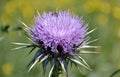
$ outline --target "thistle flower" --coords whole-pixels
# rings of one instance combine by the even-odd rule
[[[30,71],[36,64],[37,63],[42,63],[43,67],[44,73],[45,74],[47,64],[50,63],[50,71],[48,76],[51,77],[58,77],[62,70],[66,73],[66,77],[68,77],[68,66],[70,62],[74,64],[77,68],[79,68],[78,65],[80,65],[86,68],[87,69],[91,70],[91,69],[87,63],[81,56],[82,53],[94,53],[96,52],[87,51],[83,51],[83,48],[95,48],[98,46],[91,46],[87,44],[91,44],[89,43],[96,41],[96,40],[89,41],[90,37],[89,39],[88,34],[94,31],[95,29],[88,31],[88,24],[85,24],[85,23],[82,19],[75,15],[70,14],[68,11],[57,11],[55,12],[43,13],[41,16],[38,11],[38,16],[35,17],[35,23],[33,27],[31,28],[29,27],[21,21],[24,26],[25,26],[24,30],[28,33],[31,38],[27,38],[32,41],[33,44],[18,43],[14,43],[14,44],[23,45],[20,47],[14,49],[17,49],[27,47],[32,47],[32,50],[28,53],[31,53],[35,48],[39,48],[38,50],[31,61],[28,65],[29,69],[28,71]]]

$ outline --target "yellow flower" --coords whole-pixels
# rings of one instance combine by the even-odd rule
[[[13,70],[13,68],[12,64],[8,63],[6,63],[2,65],[2,70],[3,74],[8,76],[12,74]]]
[[[98,24],[103,26],[104,24],[104,26],[107,25],[108,21],[108,17],[106,15],[102,14],[98,15],[96,19]]]
[[[25,6],[22,11],[22,14],[25,19],[29,19],[33,17],[32,16],[34,15],[34,9],[30,6]]]
[[[97,11],[104,12],[102,13],[107,13],[107,15],[110,11],[111,7],[109,3],[98,0],[89,0],[91,1],[87,1],[83,6],[86,12],[91,13]]]
[[[97,6],[98,8],[99,2],[95,0],[89,0],[91,1],[87,1],[83,6],[85,10],[87,13],[91,13],[95,11],[96,11]]]
[[[11,17],[5,13],[1,15],[1,22],[5,24],[14,25],[13,21],[10,19]]]
[[[30,1],[26,0],[20,0],[16,1],[18,9],[20,10],[21,13],[22,11],[23,18],[27,20],[28,19],[32,18],[32,17],[34,14],[34,8],[31,3]]]
[[[120,19],[120,7],[114,7],[112,12],[114,17],[118,19]]]
[[[102,12],[107,14],[110,13],[111,9],[111,5],[109,3],[105,2],[99,2],[99,6],[98,9]]]
[[[8,15],[15,15],[13,13],[16,11],[17,7],[14,1],[11,1],[7,3],[5,7],[5,13]]]
[[[71,5],[75,3],[73,1],[75,0],[54,0],[53,5],[57,8],[62,8],[69,7],[69,9]]]

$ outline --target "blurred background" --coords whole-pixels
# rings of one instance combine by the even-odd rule
[[[99,54],[85,54],[81,56],[86,60],[93,70],[94,71],[89,71],[81,67],[81,72],[79,72],[73,65],[73,67],[69,69],[69,76],[72,77],[110,77],[111,74],[117,70],[120,69],[120,22],[120,0],[0,0],[0,77],[42,77],[42,66],[39,64],[36,65],[30,73],[28,73],[25,69],[26,66],[31,59],[35,51],[30,55],[28,57],[28,51],[29,53],[30,49],[23,49],[15,51],[11,49],[17,46],[11,44],[11,42],[21,42],[30,43],[26,37],[21,27],[23,27],[21,23],[17,20],[21,20],[24,21],[27,25],[31,26],[34,22],[34,16],[37,16],[36,9],[39,10],[40,14],[44,12],[55,11],[56,9],[59,10],[68,10],[74,14],[78,15],[79,17],[83,17],[83,18],[87,24],[88,23],[90,28],[89,30],[94,29],[92,28],[97,28],[91,35],[90,33],[91,39],[92,40],[98,38],[99,38],[99,41],[93,43],[92,45],[98,45],[102,47],[100,49],[92,50],[102,52]],[[113,77],[120,77],[120,73],[116,73]],[[46,77],[47,77],[48,73],[47,72]],[[49,72],[49,67],[48,70]]]

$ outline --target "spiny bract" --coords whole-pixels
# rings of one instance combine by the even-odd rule
[[[68,75],[68,69],[67,71],[68,64],[71,60],[71,63],[75,64],[76,67],[79,68],[78,65],[80,65],[88,69],[90,69],[89,65],[86,62],[80,55],[82,53],[94,53],[96,52],[83,51],[83,48],[95,48],[98,46],[93,46],[87,45],[90,43],[97,40],[89,41],[89,37],[87,37],[88,34],[94,31],[94,29],[88,32],[88,26],[82,19],[75,15],[70,14],[68,11],[57,11],[55,12],[43,13],[41,16],[38,11],[38,16],[35,17],[35,23],[33,27],[31,28],[29,27],[21,21],[21,23],[25,26],[24,30],[27,31],[27,32],[31,38],[27,38],[33,42],[33,44],[17,43],[13,43],[15,44],[22,45],[21,47],[15,48],[17,49],[25,47],[32,47],[32,51],[31,49],[30,54],[35,48],[39,48],[39,49],[34,56],[32,60],[29,64],[28,67],[29,67],[29,71],[33,68],[36,63],[42,63],[43,65],[44,75],[45,73],[47,64],[50,62],[51,68],[50,67],[49,77],[50,77],[55,74],[56,69],[56,65],[59,70],[57,71],[61,71],[63,69],[66,74],[67,77]]]

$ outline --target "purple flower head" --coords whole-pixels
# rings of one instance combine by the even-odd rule
[[[80,44],[81,44],[80,47],[84,42],[85,40],[84,39],[87,32],[86,25],[85,25],[83,20],[77,16],[74,16],[69,13],[70,12],[62,11],[58,11],[60,12],[52,13],[54,12],[45,13],[41,16],[37,16],[35,19],[35,23],[33,29],[32,27],[32,31],[31,35],[32,37],[36,42],[37,43],[38,43],[42,41],[44,43],[45,47],[50,47],[52,52],[58,53],[56,52],[67,53],[72,53],[74,52],[73,48],[79,45]],[[58,48],[61,47],[61,49]]]
[[[32,47],[31,51],[28,53],[31,53],[35,48],[39,48],[38,50],[31,61],[30,62],[27,67],[29,67],[29,71],[34,67],[37,62],[42,63],[43,65],[44,74],[45,74],[47,63],[48,65],[50,61],[50,67],[49,77],[59,77],[59,71],[60,73],[63,69],[66,74],[66,77],[68,77],[68,66],[69,62],[73,63],[79,70],[78,65],[80,65],[90,70],[90,68],[86,61],[82,58],[80,54],[83,53],[94,53],[96,52],[84,51],[83,52],[84,48],[96,48],[96,46],[91,46],[87,44],[91,44],[89,43],[96,41],[96,40],[89,41],[89,37],[87,35],[92,32],[94,31],[94,29],[88,32],[88,27],[82,19],[75,15],[70,14],[68,11],[55,11],[57,12],[52,12],[41,14],[43,15],[37,14],[39,15],[35,17],[35,23],[33,27],[31,28],[22,22],[21,23],[25,26],[24,30],[27,31],[27,32],[31,38],[27,38],[30,40],[31,40],[33,44],[17,43],[15,43],[13,44],[24,45],[15,49],[17,49],[25,47]]]

